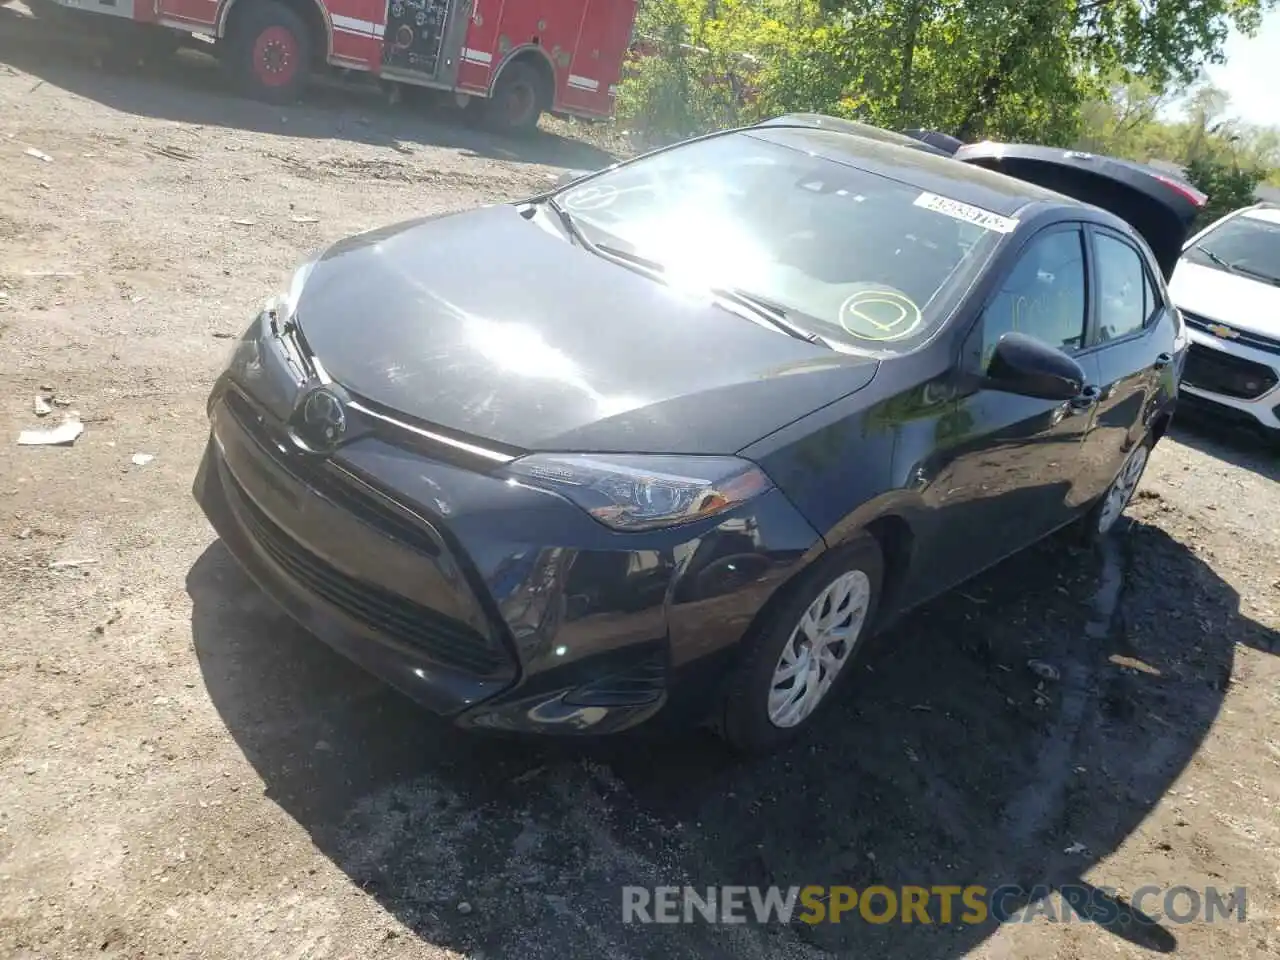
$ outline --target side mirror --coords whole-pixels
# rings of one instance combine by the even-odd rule
[[[564,188],[574,181],[591,173],[592,171],[577,169],[579,170],[568,170],[564,172],[557,177],[554,183],[554,189],[559,190]]]
[[[1047,400],[1068,400],[1082,393],[1086,378],[1083,368],[1074,360],[1061,351],[1024,334],[1011,332],[1003,335],[997,343],[986,375],[989,383],[993,388],[1015,394]]]

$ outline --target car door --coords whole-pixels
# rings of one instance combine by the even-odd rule
[[[1113,480],[1131,447],[1145,435],[1161,380],[1173,360],[1176,325],[1161,284],[1155,280],[1150,260],[1130,238],[1108,228],[1091,225],[1086,231],[1093,252],[1095,309],[1088,351],[1097,364],[1099,395],[1093,426],[1082,451],[1081,488],[1090,500],[1102,494]]]
[[[938,472],[924,495],[935,520],[934,549],[923,561],[927,570],[921,592],[936,593],[1042,537],[1070,520],[1084,501],[1077,487],[1080,447],[1089,429],[1095,388],[1088,387],[1077,399],[1063,402],[1020,396],[998,390],[982,380],[1000,336],[1013,330],[1034,337],[1077,358],[1085,370],[1088,385],[1096,384],[1096,368],[1087,346],[1090,287],[1084,232],[1080,223],[1061,223],[1038,232],[1022,248],[965,340],[959,361],[969,383],[957,398],[955,444],[938,452]]]

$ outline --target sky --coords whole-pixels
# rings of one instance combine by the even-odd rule
[[[1255,37],[1248,38],[1233,31],[1224,48],[1226,63],[1208,68],[1208,75],[1212,82],[1226,91],[1230,98],[1229,113],[1248,123],[1280,126],[1280,8],[1265,15],[1261,29]]]

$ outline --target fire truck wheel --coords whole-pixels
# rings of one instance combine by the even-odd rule
[[[38,19],[54,22],[62,20],[75,12],[70,8],[61,5],[48,0],[27,0],[26,5],[33,16]]]
[[[498,131],[520,133],[533,131],[546,107],[546,95],[541,75],[529,64],[515,61],[502,70],[491,96],[483,106],[483,117],[486,126]]]
[[[224,61],[243,92],[254,98],[276,103],[292,102],[298,98],[306,82],[312,59],[312,44],[306,25],[298,15],[281,3],[270,2],[246,5],[243,13],[232,25]]]

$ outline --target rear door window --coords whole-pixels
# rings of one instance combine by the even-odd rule
[[[1140,254],[1133,246],[1109,234],[1098,232],[1095,236],[1096,266],[1098,277],[1098,340],[1103,343],[1116,340],[1140,332],[1155,309],[1155,294]]]

